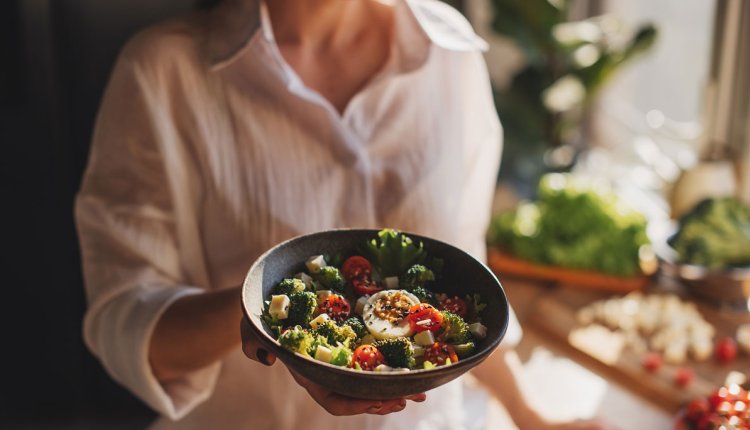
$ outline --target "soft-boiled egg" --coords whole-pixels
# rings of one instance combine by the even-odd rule
[[[384,339],[402,337],[408,337],[412,335],[413,331],[406,317],[411,307],[420,303],[419,299],[409,292],[402,290],[385,290],[372,295],[367,301],[363,310],[363,317],[366,327],[375,339]]]

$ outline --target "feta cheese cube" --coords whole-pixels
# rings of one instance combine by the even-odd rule
[[[700,361],[704,361],[711,357],[713,351],[713,347],[712,343],[710,339],[701,337],[701,338],[692,339],[690,343],[690,350],[691,354],[695,360]]]
[[[414,340],[417,345],[429,346],[435,343],[435,339],[433,333],[430,331],[423,331],[418,333],[414,336]]]
[[[421,357],[424,355],[425,349],[423,346],[415,344],[412,345],[413,351],[413,356],[416,357]]]
[[[270,315],[274,318],[281,320],[288,318],[288,314],[290,303],[290,298],[286,295],[273,295],[270,303],[268,311]]]
[[[313,281],[312,277],[303,272],[301,272],[297,274],[296,273],[295,278],[302,280],[308,289],[312,288],[312,285]]]
[[[393,370],[393,368],[385,364],[379,364],[374,370],[378,372],[382,372],[391,371]]]
[[[332,353],[331,349],[321,345],[318,345],[315,355],[315,359],[321,361],[328,363],[331,361],[332,357]]]
[[[387,277],[384,279],[385,285],[387,289],[398,289],[399,285],[399,281],[398,277],[394,276],[390,277]]]
[[[319,325],[323,324],[327,321],[331,319],[330,318],[327,314],[324,313],[317,316],[317,317],[310,321],[310,326],[313,330],[317,329]]]
[[[468,328],[471,334],[477,339],[482,339],[486,337],[487,331],[487,327],[482,324],[478,322],[471,324]]]
[[[308,259],[305,264],[309,271],[314,274],[319,272],[322,267],[326,267],[327,264],[323,255],[316,255],[318,256],[313,256]]]
[[[334,293],[330,290],[321,290],[316,292],[317,297],[317,301],[319,302],[323,301]]]

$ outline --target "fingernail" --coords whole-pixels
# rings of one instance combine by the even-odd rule
[[[383,404],[380,402],[375,404],[369,408],[367,410],[368,413],[375,413],[379,412],[382,408]]]
[[[427,395],[423,394],[418,396],[414,399],[414,401],[419,402],[424,402],[426,400],[426,396]]]
[[[271,365],[268,361],[268,353],[265,349],[259,348],[256,352],[256,358],[262,363],[266,365]]]

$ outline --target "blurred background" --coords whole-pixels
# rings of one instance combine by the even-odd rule
[[[515,281],[504,282],[523,322],[533,325],[538,308],[549,305],[566,331],[527,330],[527,359],[531,377],[540,366],[532,345],[543,344],[600,378],[625,387],[609,400],[630,406],[624,395],[658,406],[654,415],[671,418],[687,400],[705,395],[724,383],[729,371],[750,369],[738,329],[748,322],[750,286],[743,272],[750,243],[725,240],[750,235],[750,227],[738,221],[729,229],[700,230],[692,236],[711,237],[718,243],[736,243],[730,250],[693,245],[678,216],[691,213],[702,199],[733,197],[697,212],[701,216],[719,211],[745,216],[750,193],[750,3],[740,0],[454,0],[449,3],[463,12],[492,47],[486,56],[505,133],[505,151],[498,183],[496,214],[487,240],[496,252],[493,269]],[[1,212],[5,243],[0,260],[9,297],[3,299],[4,374],[0,396],[0,428],[140,428],[154,416],[138,400],[112,382],[81,342],[81,321],[85,306],[71,205],[87,160],[89,142],[99,99],[120,47],[138,29],[194,7],[194,0],[54,0],[5,0],[0,15],[0,51],[5,55],[0,73],[0,141],[5,149],[0,165],[6,204]],[[577,326],[594,327],[594,321],[619,312],[620,301],[603,311],[595,303],[623,298],[644,308],[652,291],[695,302],[714,331],[709,343],[727,335],[740,345],[738,362],[722,367],[712,363],[689,366],[696,357],[676,361],[653,378],[659,383],[640,391],[632,381],[644,378],[642,361],[648,352],[674,358],[636,327],[645,349],[623,340],[627,352],[609,361],[568,338]],[[602,274],[616,278],[581,278],[579,273],[531,270],[518,262]],[[686,362],[695,380],[688,391],[672,380]],[[591,235],[587,246],[565,248],[580,234]],[[635,261],[631,266],[599,260],[595,255],[615,255],[617,261]],[[605,322],[609,335],[634,333]],[[540,247],[579,257],[567,259],[539,251]],[[728,291],[705,288],[712,282],[735,287]],[[566,305],[561,308],[540,300],[544,295]],[[560,225],[562,218],[579,220],[578,226]],[[681,240],[667,244],[667,236],[679,231]],[[704,270],[690,280],[689,267]],[[619,209],[620,200],[638,215]],[[666,403],[653,399],[672,396]]]

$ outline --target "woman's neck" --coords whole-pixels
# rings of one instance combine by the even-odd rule
[[[363,14],[369,0],[266,0],[273,28],[276,41],[279,45],[290,45],[316,47],[348,45],[355,39],[361,26]]]

